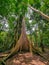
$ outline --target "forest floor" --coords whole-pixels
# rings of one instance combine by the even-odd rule
[[[6,65],[49,65],[49,62],[38,55],[27,52],[25,53],[21,53],[17,54],[8,60],[7,59]],[[48,59],[49,59],[49,52],[45,51],[47,52],[43,53],[44,56]]]

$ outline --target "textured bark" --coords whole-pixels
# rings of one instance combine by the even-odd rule
[[[32,52],[32,48],[33,46],[29,40],[28,39],[26,34],[25,25],[25,21],[23,17],[22,23],[21,34],[19,39],[15,46],[12,50],[10,54],[5,58],[2,60],[6,61],[7,60],[19,51],[28,51]]]

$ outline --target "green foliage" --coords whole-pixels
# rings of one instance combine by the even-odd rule
[[[16,30],[16,34],[18,30],[19,31],[18,35],[20,33],[21,29],[20,31],[21,28],[22,18],[25,14],[28,14],[28,9],[27,11],[28,7],[26,5],[30,4],[32,6],[43,12],[48,15],[49,15],[49,0],[0,0],[0,15],[7,18],[9,27],[9,31],[5,32],[7,31],[1,31],[0,34],[0,51],[5,51],[3,50],[9,49],[14,42],[14,35]],[[32,39],[36,44],[37,42],[39,46],[41,41],[41,36],[43,41],[41,42],[45,45],[49,44],[49,25],[48,21],[44,20],[40,15],[34,12],[33,11],[31,15],[30,12],[28,17],[30,17],[30,19],[26,18],[26,24],[27,32],[28,30],[30,34],[29,35],[30,39],[31,37]],[[29,22],[31,18],[32,22],[31,23]],[[2,27],[1,23],[0,25],[0,29]],[[15,17],[12,17],[13,14]],[[17,20],[18,18],[18,22]],[[34,27],[34,31],[33,29]]]
[[[12,11],[13,12],[15,7],[14,0],[0,0],[0,15],[5,16],[9,15]]]
[[[10,48],[12,44],[14,41],[13,37],[11,36],[10,35],[10,34],[7,34],[9,33],[4,31],[0,33],[0,51],[4,51],[10,49]],[[13,34],[11,34],[11,35],[12,35]],[[12,41],[13,39],[13,42]]]

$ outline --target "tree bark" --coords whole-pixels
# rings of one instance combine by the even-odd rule
[[[7,57],[2,60],[6,61],[7,60],[15,54],[19,52],[17,51],[21,52],[19,51],[28,51],[32,52],[32,48],[33,46],[29,40],[28,39],[26,34],[25,25],[25,21],[23,17],[22,23],[21,34],[19,39],[15,46],[12,50],[11,52]]]

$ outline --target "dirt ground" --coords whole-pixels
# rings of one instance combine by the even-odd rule
[[[31,53],[27,52],[28,53],[21,53],[23,54],[19,53],[19,54],[14,56],[6,62],[6,65],[49,65],[49,62],[46,60],[37,55],[35,55]]]
[[[6,65],[49,65],[49,62],[38,55],[37,55],[33,53],[33,54],[29,52],[25,52],[27,53],[22,53],[16,54],[11,58],[6,61]],[[46,53],[45,51],[43,54],[49,61],[49,49],[46,49]],[[0,60],[3,59],[1,57],[3,54],[4,53],[0,53]],[[3,55],[6,56],[6,55],[7,54]]]

